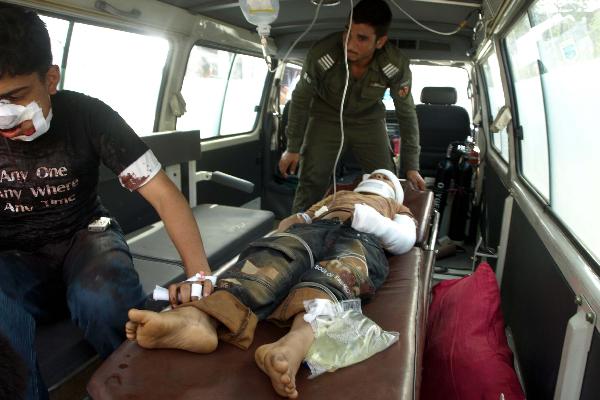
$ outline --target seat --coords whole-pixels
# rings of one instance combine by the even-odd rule
[[[307,369],[302,368],[297,378],[300,397],[310,399],[324,399],[335,398],[418,399],[419,395],[425,332],[434,254],[431,244],[436,235],[428,230],[433,213],[433,196],[431,192],[414,191],[407,188],[405,192],[405,203],[413,212],[419,223],[419,241],[423,246],[416,246],[406,254],[389,257],[390,275],[371,301],[363,306],[364,313],[387,330],[400,331],[399,343],[361,363],[326,374],[309,381]],[[101,365],[88,384],[88,392],[94,400],[143,398],[152,399],[170,398],[185,399],[208,398],[231,399],[278,399],[268,380],[254,363],[254,352],[259,345],[277,340],[287,331],[263,320],[258,326],[253,344],[246,352],[228,344],[221,344],[214,353],[202,355],[176,350],[144,350],[134,342],[126,342]]]
[[[420,143],[421,147],[420,162],[421,176],[435,176],[438,163],[444,159],[449,144],[456,141],[464,142],[471,133],[469,114],[465,109],[455,105],[457,98],[456,88],[451,87],[423,87],[421,94],[421,104],[416,105],[416,110],[420,133]]]

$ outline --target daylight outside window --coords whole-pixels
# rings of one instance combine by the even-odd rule
[[[549,200],[549,171],[548,146],[543,89],[543,67],[538,56],[538,45],[537,41],[540,31],[532,28],[527,15],[517,22],[512,28],[506,39],[506,45],[514,90],[516,105],[516,112],[512,111],[522,131],[522,138],[518,141],[519,159],[522,174],[544,199]]]
[[[255,128],[267,70],[264,60],[259,58],[196,45],[191,51],[181,93],[186,102],[186,113],[177,120],[177,130],[200,130],[201,138],[204,139],[227,135],[250,132]]]
[[[565,0],[561,1],[537,1],[529,11],[529,15],[540,65],[548,134],[550,166],[550,206],[559,218],[596,258],[600,262],[600,236],[597,231],[600,224],[600,210],[594,201],[600,197],[600,189],[598,169],[598,151],[600,147],[600,136],[598,132],[598,110],[597,99],[600,92],[600,80],[597,75],[600,70],[600,1]]]
[[[485,84],[487,91],[487,97],[489,104],[490,124],[505,103],[505,99],[501,79],[499,63],[495,50],[487,58],[483,64],[483,72],[485,80]],[[492,145],[498,151],[504,160],[509,161],[509,145],[507,129],[505,128],[499,132],[491,133]]]
[[[169,51],[169,43],[166,39],[76,23],[74,27],[69,52],[67,68],[64,79],[64,88],[84,93],[102,100],[118,112],[140,137],[153,132],[158,99],[165,65]]]

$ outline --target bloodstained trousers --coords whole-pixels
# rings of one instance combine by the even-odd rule
[[[213,294],[189,304],[208,314],[220,322],[219,338],[244,349],[251,345],[258,320],[268,319],[285,326],[297,314],[304,311],[304,301],[319,298],[339,300],[370,297],[385,280],[388,274],[387,259],[376,238],[368,234],[361,233],[338,221],[325,220],[307,224],[295,224],[284,233],[255,241],[241,254],[238,262],[220,276]]]

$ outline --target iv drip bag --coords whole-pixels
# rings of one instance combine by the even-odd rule
[[[257,31],[261,37],[268,36],[270,33],[270,25],[277,18],[279,10],[279,0],[239,0],[239,4],[245,17],[248,22],[257,26]]]

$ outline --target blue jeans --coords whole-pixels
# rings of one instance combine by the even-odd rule
[[[69,240],[44,246],[32,252],[13,250],[0,252],[0,329],[23,359],[28,368],[29,376],[26,399],[46,399],[48,395],[37,366],[34,344],[36,324],[52,322],[65,317],[70,312],[71,319],[84,333],[85,338],[93,345],[101,357],[106,357],[124,340],[124,327],[129,307],[142,307],[145,298],[137,273],[134,269],[130,253],[119,226],[113,220],[113,225],[105,232],[90,232],[81,229]]]

